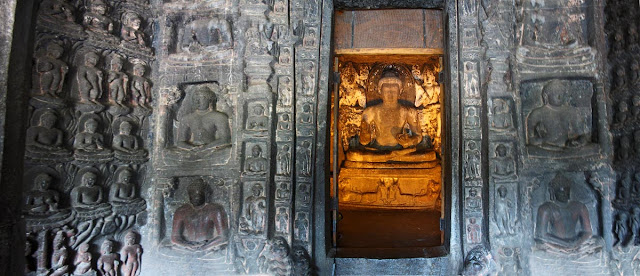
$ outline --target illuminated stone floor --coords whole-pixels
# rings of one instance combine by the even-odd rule
[[[338,247],[357,248],[380,248],[429,247],[441,245],[441,233],[439,227],[440,212],[429,210],[391,210],[369,209],[349,209],[341,208],[339,212],[343,215],[343,219],[339,222],[338,227],[339,238],[338,243]]]

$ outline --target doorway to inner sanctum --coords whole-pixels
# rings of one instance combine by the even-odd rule
[[[445,242],[445,184],[442,166],[447,161],[443,131],[447,125],[444,117],[446,97],[442,71],[445,52],[443,34],[444,19],[442,10],[431,9],[337,10],[334,15],[333,54],[333,66],[336,78],[330,100],[331,118],[331,169],[330,193],[332,198],[333,220],[332,237],[333,253],[338,257],[398,258],[407,257],[432,257],[446,255]],[[476,115],[478,126],[480,120]]]

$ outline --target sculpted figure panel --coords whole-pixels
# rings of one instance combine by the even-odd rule
[[[103,73],[100,69],[96,67],[100,59],[99,55],[94,52],[89,51],[84,56],[84,65],[79,66],[78,68],[76,77],[78,86],[80,101],[82,103],[87,103],[98,104],[99,99],[102,97],[103,89],[102,83],[103,81]]]
[[[45,55],[37,59],[36,63],[36,67],[39,77],[39,84],[40,90],[38,94],[53,97],[58,97],[62,90],[66,74],[69,69],[68,65],[63,61],[61,60],[64,50],[62,46],[54,42],[50,42],[47,46]]]
[[[48,173],[39,173],[34,179],[33,190],[28,192],[24,196],[24,207],[25,212],[33,214],[39,214],[53,212],[58,210],[60,200],[59,193],[56,191],[49,188],[53,179]]]
[[[199,53],[203,50],[213,51],[222,50],[232,47],[232,34],[230,25],[225,18],[217,17],[213,18],[197,19],[192,21],[185,25],[184,29],[180,30],[179,37],[179,49],[183,52]]]
[[[27,129],[26,138],[26,156],[33,159],[50,159],[59,160],[70,156],[71,152],[64,148],[63,142],[64,136],[62,130],[58,129],[56,126],[58,118],[55,112],[49,109],[42,109],[34,112],[32,120],[32,126]]]
[[[206,195],[206,185],[202,179],[196,178],[189,183],[188,190],[189,203],[184,204],[175,211],[173,218],[173,224],[171,237],[171,241],[174,246],[192,251],[204,251],[217,250],[223,248],[228,243],[229,233],[227,214],[222,206],[214,203],[208,203]]]
[[[114,104],[122,105],[124,101],[127,96],[128,90],[128,86],[129,78],[126,73],[122,72],[124,61],[122,57],[114,53],[110,61],[110,66],[109,71],[107,76],[107,80],[109,92],[109,101]]]
[[[138,14],[134,12],[125,12],[122,16],[122,26],[120,34],[122,39],[124,41],[142,46],[146,46],[144,34],[140,29],[141,27],[141,20]]]
[[[93,0],[89,2],[87,11],[84,15],[83,20],[83,25],[89,30],[100,34],[107,35],[113,32],[114,26],[113,22],[106,14],[109,8],[109,6],[102,0]]]
[[[239,232],[247,234],[259,234],[264,233],[267,219],[267,200],[263,193],[264,187],[260,184],[256,183],[251,188],[251,195],[244,199],[243,216],[240,220]]]
[[[124,246],[121,250],[120,256],[122,259],[122,276],[129,276],[140,275],[141,259],[143,251],[141,245],[136,243],[137,235],[134,231],[129,231],[125,236]]]
[[[182,149],[195,151],[219,148],[229,145],[231,138],[231,133],[228,115],[216,110],[217,95],[206,86],[200,86],[193,92],[192,103],[184,103],[179,113],[176,145]]]

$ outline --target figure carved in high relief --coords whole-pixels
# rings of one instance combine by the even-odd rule
[[[220,148],[228,145],[231,141],[231,134],[229,124],[229,119],[226,114],[216,110],[217,97],[215,93],[205,86],[202,86],[194,91],[192,111],[181,118],[179,118],[177,147],[184,149],[194,151]]]
[[[99,272],[104,276],[117,276],[119,271],[120,261],[118,254],[113,252],[114,246],[112,241],[107,239],[102,243],[101,250],[101,255],[97,261],[97,267]]]
[[[295,225],[295,237],[297,240],[304,241],[308,241],[309,235],[308,230],[309,232],[309,221],[307,217],[306,213],[300,212],[295,216],[297,217],[294,223]]]
[[[403,161],[407,158],[414,162],[421,161],[422,155],[410,155],[428,147],[429,136],[422,132],[418,116],[418,110],[413,106],[401,105],[398,101],[403,91],[404,84],[396,71],[387,69],[382,74],[377,83],[377,92],[382,101],[380,104],[368,106],[364,109],[360,126],[359,143],[363,148],[349,153],[346,159],[358,161],[374,162]]]
[[[277,157],[276,156],[277,161],[276,174],[279,175],[290,175],[290,168],[291,154],[289,145],[283,145],[278,152]]]
[[[246,130],[266,130],[269,126],[269,119],[264,113],[265,109],[262,104],[254,104],[246,121]]]
[[[300,171],[301,175],[308,176],[312,175],[311,174],[312,161],[311,157],[311,143],[308,141],[304,141],[302,144],[302,149],[301,147],[302,155],[300,161]]]
[[[287,183],[285,182],[281,182],[280,181],[279,186],[276,190],[276,200],[282,200],[280,201],[288,200],[290,196],[290,190]]]
[[[39,173],[34,179],[33,187],[32,191],[26,192],[24,196],[24,201],[25,201],[23,209],[30,214],[44,214],[57,211],[60,200],[59,193],[56,191],[49,188],[53,179],[48,173]]]
[[[50,42],[47,46],[45,55],[37,59],[36,69],[39,76],[40,95],[44,95],[52,97],[58,97],[63,87],[66,74],[69,69],[68,65],[60,59],[64,52],[63,47],[54,42]]]
[[[251,152],[251,156],[247,157],[245,162],[246,172],[248,174],[262,174],[266,173],[268,163],[267,159],[262,156],[262,148],[258,145],[253,145]]]
[[[127,95],[127,91],[129,78],[122,70],[123,66],[123,58],[118,55],[113,55],[110,62],[110,69],[108,73],[107,78],[109,93],[109,99],[112,104],[122,105]]]
[[[192,21],[185,26],[183,30],[181,30],[179,48],[184,52],[197,53],[206,50],[212,51],[223,50],[232,47],[232,36],[231,27],[225,18],[213,18],[211,19],[200,19]]]
[[[53,240],[53,245],[51,259],[51,267],[48,272],[48,275],[53,276],[60,276],[67,275],[70,271],[68,263],[69,253],[67,248],[65,244],[65,236],[64,231],[60,230],[56,234]]]
[[[587,17],[585,7],[591,1],[573,1],[545,0],[534,0],[530,1],[526,1],[525,12],[526,14],[525,39],[528,43],[545,48],[550,48],[556,46],[574,47],[584,43],[585,35],[587,30],[583,30],[583,24]]]
[[[289,216],[287,212],[285,207],[279,207],[276,216],[276,232],[283,233],[288,233],[289,227]]]
[[[467,144],[467,149],[465,152],[464,169],[465,167],[465,179],[469,180],[470,179],[475,179],[480,178],[481,174],[480,165],[481,158],[480,153],[478,146],[475,141],[469,141]]]
[[[96,67],[100,58],[95,52],[87,52],[84,56],[84,65],[78,67],[77,76],[76,74],[80,99],[80,103],[89,103],[98,104],[98,100],[102,97],[103,87],[102,88],[103,72]]]
[[[45,0],[40,3],[39,11],[43,15],[49,17],[58,21],[65,22],[63,21],[70,22],[74,22],[75,19],[73,14],[75,10],[73,6],[69,4],[67,0]]]
[[[465,127],[470,128],[475,128],[479,126],[480,124],[480,119],[477,113],[477,108],[475,107],[469,107],[466,109],[465,126]]]
[[[630,118],[629,110],[628,105],[625,101],[622,101],[618,103],[617,108],[615,115],[615,121],[614,126],[617,127],[622,127]]]
[[[491,122],[491,127],[498,129],[507,129],[513,126],[513,120],[508,102],[503,99],[497,98],[493,100],[493,116]]]
[[[74,181],[76,186],[70,192],[71,204],[76,213],[77,225],[75,228],[77,232],[72,248],[76,248],[84,243],[88,243],[100,233],[99,229],[104,225],[104,218],[111,215],[111,205],[104,202],[105,198],[102,186],[98,184],[99,178],[99,171],[92,167],[85,167],[77,172]]]
[[[285,239],[281,237],[274,237],[272,240],[268,241],[266,246],[260,254],[257,261],[261,273],[269,275],[281,276],[292,275],[292,263],[290,255],[289,247]]]
[[[81,185],[73,188],[71,192],[71,204],[74,208],[78,208],[90,210],[91,209],[98,205],[103,204],[103,200],[104,200],[102,187],[96,185],[98,180],[98,176],[94,172],[90,171],[86,171],[81,176]]]
[[[220,205],[213,203],[207,203],[206,194],[206,185],[202,179],[198,178],[192,180],[188,187],[188,191],[189,203],[184,204],[176,210],[173,218],[173,224],[171,237],[171,241],[174,246],[183,248],[192,251],[202,251],[217,250],[223,248],[228,243],[229,231],[227,216],[224,208]]]
[[[88,276],[91,275],[95,276],[96,274],[92,267],[92,263],[93,257],[89,251],[90,244],[86,243],[82,243],[79,247],[75,257],[74,262],[75,269],[73,273],[75,275],[84,275]]]
[[[468,223],[466,228],[467,232],[467,242],[473,244],[477,244],[481,242],[481,227],[477,222],[476,218],[468,218]]]
[[[481,209],[482,205],[482,199],[478,192],[476,188],[470,188],[468,192],[468,196],[465,199],[465,206],[468,211],[478,211]]]
[[[133,173],[131,169],[125,167],[125,168],[118,171],[117,178],[117,182],[111,185],[109,197],[109,201],[113,203],[119,204],[123,204],[130,203],[137,200],[140,200],[137,195],[137,191],[136,184],[132,183]]]
[[[550,80],[544,87],[542,91],[542,99],[543,105],[532,110],[527,117],[527,129],[528,144],[553,150],[557,150],[567,148],[577,148],[586,145],[589,141],[589,130],[584,117],[578,109],[567,104],[567,88],[560,80]]]
[[[510,176],[514,174],[515,170],[515,162],[510,152],[508,147],[503,144],[498,144],[495,149],[495,156],[493,164],[493,168],[492,173],[498,178],[502,177],[502,178]]]
[[[549,184],[549,192],[550,200],[544,203],[538,208],[536,221],[534,238],[538,249],[552,252],[575,253],[584,253],[593,252],[602,247],[602,243],[601,238],[593,235],[589,212],[584,203],[571,199],[571,188],[573,181],[562,175],[558,174]]]
[[[512,201],[508,197],[508,189],[504,186],[499,186],[497,190],[496,210],[495,217],[498,228],[500,234],[513,234],[513,229],[515,217],[512,216],[512,210],[516,207]]]
[[[122,276],[136,276],[140,275],[141,256],[143,252],[141,245],[137,244],[136,241],[137,236],[135,232],[129,231],[125,236],[124,246],[121,250],[121,256],[123,264],[122,267]]]
[[[264,232],[265,225],[266,221],[266,210],[267,206],[266,197],[263,196],[263,186],[260,184],[255,184],[251,189],[252,194],[245,199],[243,212],[244,214],[240,221],[240,227],[239,231],[246,233],[253,234],[259,234]]]
[[[101,34],[108,35],[112,33],[114,28],[113,22],[106,14],[109,7],[103,0],[91,0],[88,5],[88,12],[85,13],[83,19],[83,25],[89,30]]]
[[[144,77],[146,70],[146,66],[142,61],[138,60],[133,60],[132,63],[134,63],[133,70],[133,74],[131,82],[131,97],[132,104],[142,107],[148,107],[148,104],[151,100],[151,84],[149,80]]]
[[[139,137],[132,134],[133,126],[131,122],[127,121],[122,121],[119,126],[118,133],[114,136],[113,140],[112,147],[116,154],[116,157],[122,157],[126,156],[133,157],[133,156],[142,157],[146,156],[146,151],[140,147],[139,142]],[[130,157],[125,159],[131,159]]]
[[[94,117],[88,117],[81,126],[80,132],[76,134],[73,144],[73,149],[74,147],[76,157],[82,157],[82,159],[90,159],[108,156],[111,151],[105,148],[104,137],[101,133],[98,132],[99,128],[99,123]]]
[[[476,70],[476,62],[464,62],[464,79],[466,95],[469,97],[475,98],[480,97],[478,74]]]
[[[26,155],[34,158],[51,155],[52,156],[62,157],[69,156],[70,152],[63,147],[63,132],[55,126],[57,121],[57,117],[53,110],[44,109],[46,110],[34,112],[33,122],[37,122],[37,125],[33,125],[27,129],[26,138]]]
[[[121,30],[120,35],[123,40],[124,41],[142,46],[146,46],[144,34],[140,29],[141,27],[141,20],[138,14],[134,12],[125,12],[122,16],[122,26]]]
[[[614,233],[616,237],[616,240],[613,246],[620,245],[625,243],[628,231],[628,217],[626,213],[627,212],[620,212],[616,217],[615,223],[614,226]]]

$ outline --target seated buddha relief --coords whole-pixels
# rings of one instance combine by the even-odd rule
[[[362,119],[357,134],[351,140],[346,156],[347,161],[379,163],[384,162],[421,162],[434,160],[434,155],[423,154],[432,150],[430,135],[422,131],[420,119],[421,111],[413,104],[415,101],[403,100],[407,97],[405,89],[412,86],[407,84],[400,75],[400,71],[394,65],[386,65],[381,72],[370,77],[368,88],[374,92],[366,94],[375,99],[367,99],[367,105],[362,112]]]

